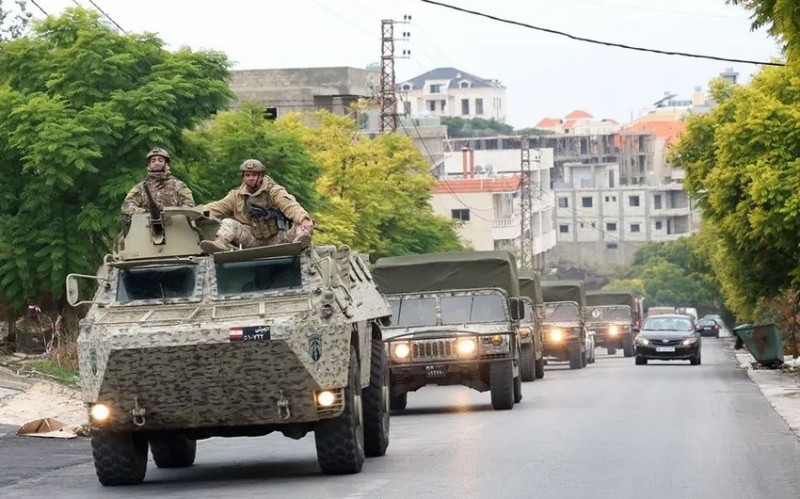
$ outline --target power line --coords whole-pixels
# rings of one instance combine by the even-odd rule
[[[112,23],[122,32],[127,35],[128,34],[126,30],[125,30],[112,18],[102,9],[97,5],[94,0],[88,0],[98,11]]]
[[[729,62],[759,65],[770,66],[785,66],[785,64],[776,62],[767,62],[743,59],[730,58],[674,51],[661,50],[604,41],[583,37],[552,29],[540,27],[517,21],[502,18],[492,15],[455,6],[433,0],[420,0],[421,2],[485,18],[504,23],[527,28],[551,34],[562,36],[574,40],[594,44],[631,50],[665,55],[669,55]]]
[[[31,3],[37,7],[45,16],[49,16],[49,15],[35,0],[31,0]]]

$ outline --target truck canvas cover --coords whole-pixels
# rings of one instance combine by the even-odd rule
[[[575,280],[565,280],[563,281],[547,281],[541,282],[542,295],[544,302],[555,302],[570,301],[575,302],[581,307],[586,307],[586,295],[584,289],[584,285],[583,281]]]
[[[631,292],[625,291],[603,290],[598,290],[596,291],[590,291],[586,292],[587,306],[611,306],[615,305],[631,307],[631,310],[636,310],[634,294]]]
[[[450,252],[381,258],[377,261],[373,276],[381,291],[387,294],[393,294],[488,288],[494,287],[504,289],[511,296],[519,296],[519,287],[517,269],[513,255],[506,251],[477,251],[475,252]]]
[[[519,283],[521,296],[530,298],[534,304],[540,304],[544,302],[543,298],[540,278],[537,273],[529,271],[519,271]]]

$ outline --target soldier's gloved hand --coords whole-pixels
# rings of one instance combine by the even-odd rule
[[[301,226],[310,233],[312,233],[314,228],[314,223],[312,222],[314,221],[309,218],[304,218],[301,223]]]

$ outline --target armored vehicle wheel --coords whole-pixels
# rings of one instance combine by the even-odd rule
[[[382,341],[372,340],[371,359],[370,384],[362,393],[364,420],[364,448],[366,457],[376,457],[385,455],[389,442],[390,417],[389,412],[389,371],[385,348]]]
[[[176,468],[192,466],[195,460],[197,443],[196,440],[190,439],[180,432],[164,432],[151,435],[149,440],[150,444],[150,449],[156,466],[160,468]]]
[[[617,348],[614,346],[608,346],[607,349],[607,354],[610,355],[615,355],[617,351]]]
[[[634,354],[634,340],[632,336],[627,336],[623,338],[623,351],[624,357],[632,357]]]
[[[520,352],[520,361],[519,368],[521,381],[535,381],[534,362],[534,350],[532,345],[521,345]]]
[[[520,403],[523,398],[521,376],[514,377],[513,383],[514,399],[514,403]]]
[[[535,360],[535,377],[539,379],[541,379],[544,377],[545,373],[544,367],[546,362],[544,359],[539,359]]]
[[[581,351],[580,344],[574,344],[569,347],[569,361],[570,369],[579,369],[584,367],[584,363],[585,359],[584,352]]]
[[[514,404],[514,386],[513,367],[511,361],[498,361],[490,363],[490,386],[492,407],[496,410],[508,410],[513,408]]]
[[[144,433],[130,432],[115,433],[107,431],[92,429],[91,434],[91,441],[92,451],[97,477],[101,484],[107,486],[140,484],[144,479],[147,466],[148,443]]]
[[[589,352],[588,360],[586,361],[591,364],[595,363],[596,359],[596,353],[594,348],[592,348]]]
[[[360,472],[365,458],[364,445],[364,433],[358,360],[354,349],[351,345],[350,352],[350,360],[348,376],[348,385],[345,389],[344,400],[345,407],[341,415],[333,419],[322,420],[315,425],[315,439],[319,466],[324,474],[348,474]]]
[[[390,409],[395,410],[402,410],[406,409],[407,405],[407,393],[402,393],[404,394],[394,396],[390,396]]]

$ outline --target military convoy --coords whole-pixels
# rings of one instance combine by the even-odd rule
[[[325,474],[359,473],[365,457],[384,455],[389,442],[388,366],[384,346],[384,329],[391,317],[390,305],[376,287],[364,256],[353,253],[348,247],[281,245],[203,254],[198,243],[213,236],[219,223],[197,208],[164,208],[160,214],[134,214],[122,247],[106,257],[95,276],[71,274],[66,281],[70,304],[92,303],[81,323],[78,348],[81,389],[88,408],[92,451],[98,479],[104,485],[137,484],[145,478],[149,449],[158,468],[190,467],[195,460],[197,440],[211,437],[260,436],[276,431],[295,439],[314,431],[319,466]],[[89,302],[78,296],[86,280],[96,281],[97,291]]]
[[[594,334],[596,345],[605,347],[609,355],[614,355],[618,349],[622,349],[624,357],[632,357],[634,353],[634,337],[638,332],[638,328],[642,318],[639,315],[636,298],[632,292],[604,290],[586,292],[587,306],[587,326]]]
[[[528,271],[519,271],[519,277],[520,295],[524,305],[524,315],[520,322],[519,333],[520,343],[520,375],[522,381],[532,381],[543,378],[545,373],[544,367],[545,363],[543,346],[542,325],[542,310],[543,300],[540,279],[537,273]]]
[[[519,295],[519,285],[516,264],[512,254],[504,251],[477,251],[444,253],[382,258],[377,261],[373,273],[381,291],[387,294],[393,313],[391,326],[383,331],[390,363],[391,408],[401,410],[406,407],[408,393],[427,385],[463,385],[481,392],[490,391],[492,408],[499,410],[512,409],[522,398],[520,371],[520,347],[517,332],[524,310]]]
[[[541,283],[543,301],[544,355],[563,361],[569,361],[570,369],[579,369],[594,361],[593,340],[587,334],[584,312],[586,304],[584,285],[582,281],[545,281]]]

